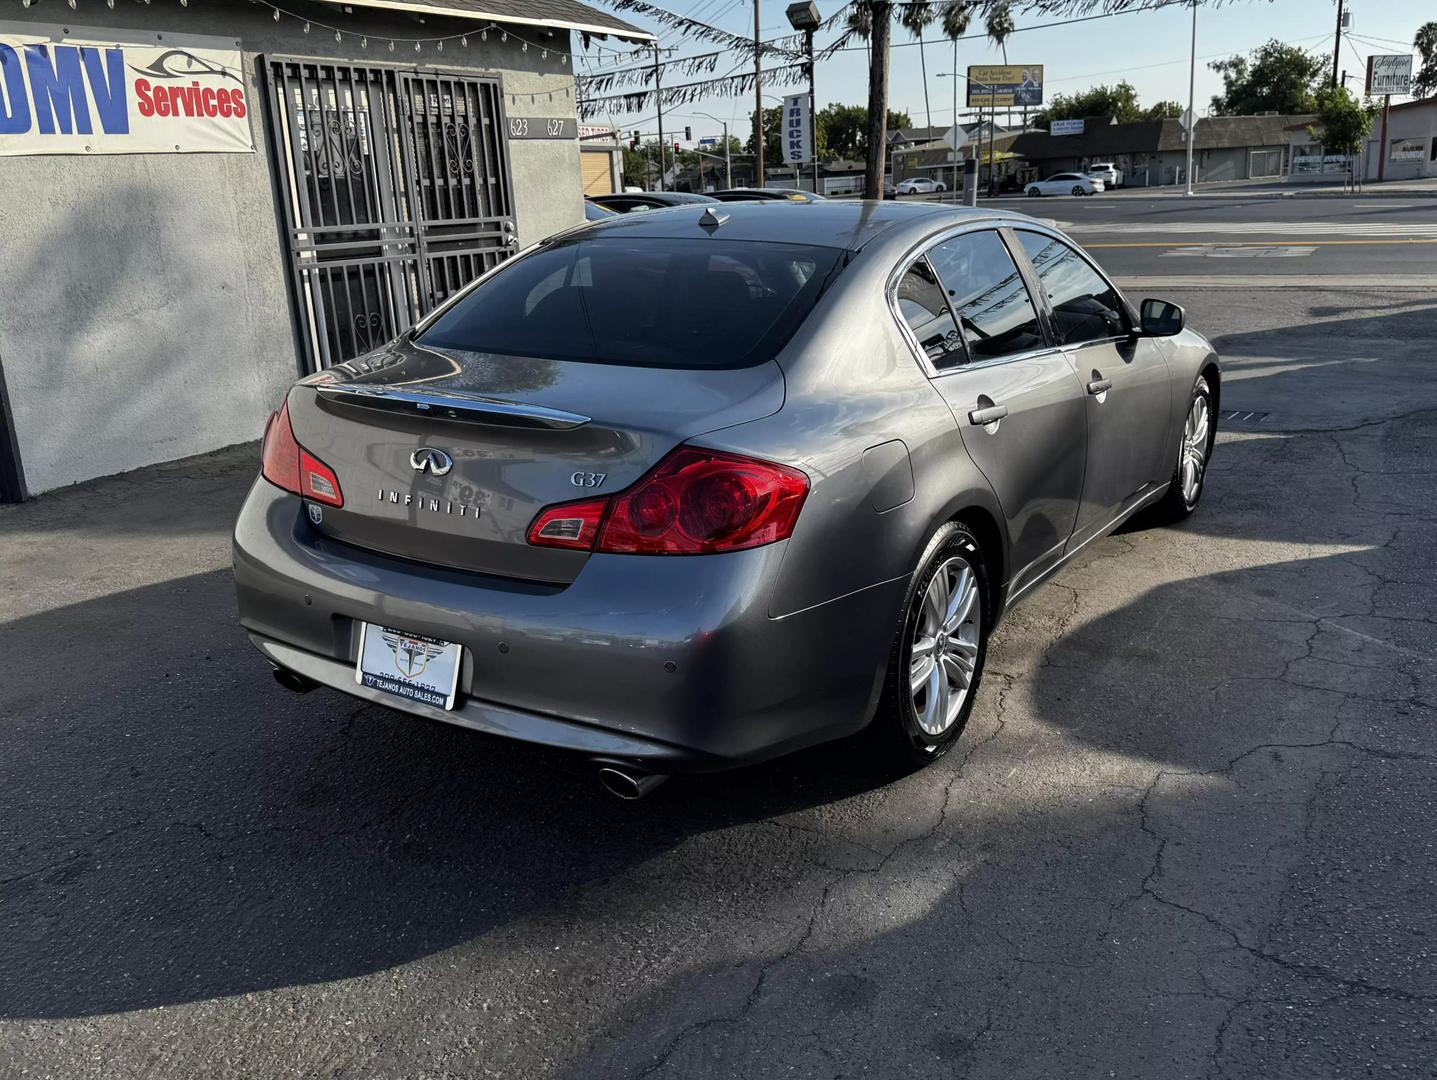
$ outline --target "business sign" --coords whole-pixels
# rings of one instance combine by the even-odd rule
[[[1373,96],[1386,95],[1407,95],[1411,94],[1413,57],[1409,54],[1395,54],[1393,55],[1373,55],[1368,57],[1366,84],[1366,93]]]
[[[807,93],[784,96],[781,129],[785,164],[808,163],[812,158],[809,98]]]
[[[174,35],[161,42],[116,41],[109,30],[23,26],[11,23],[0,26],[0,156],[28,155],[227,152],[254,152],[240,50],[233,40]],[[142,38],[152,35],[127,31],[128,36]]]
[[[1050,122],[1049,134],[1053,136],[1082,135],[1084,131],[1084,119],[1074,120],[1054,120]]]
[[[1041,105],[1043,98],[1043,65],[992,65],[988,66],[969,66],[967,70],[967,103],[968,107],[993,106],[1025,107]]]
[[[1426,156],[1426,147],[1425,138],[1408,138],[1392,141],[1390,145],[1389,161],[1402,161],[1409,160],[1422,161]]]

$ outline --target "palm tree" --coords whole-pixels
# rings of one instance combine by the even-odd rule
[[[928,82],[926,72],[926,48],[923,35],[924,30],[938,18],[936,6],[928,0],[920,0],[920,2],[909,2],[900,10],[899,21],[904,27],[918,38],[920,49],[920,60],[925,106],[926,124],[931,136],[932,124]]]
[[[955,129],[959,123],[957,73],[957,43],[968,31],[974,12],[975,0],[949,0],[942,10],[940,26],[943,36],[951,41],[953,50],[953,108],[952,123]],[[953,186],[955,197],[961,195],[962,189],[958,174],[959,162],[959,150],[956,145],[952,148],[954,165]]]
[[[1417,31],[1414,38],[1414,46],[1421,58],[1421,65],[1413,84],[1413,94],[1420,99],[1437,90],[1437,20],[1423,24]]]
[[[1005,65],[1007,62],[1005,39],[1014,31],[1015,25],[1010,7],[1006,0],[990,7],[985,17],[986,31],[990,39],[1002,49]]]

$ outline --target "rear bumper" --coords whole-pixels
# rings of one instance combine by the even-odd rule
[[[309,526],[297,499],[260,480],[252,487],[235,528],[234,567],[241,623],[269,660],[343,692],[398,709],[504,736],[589,754],[633,759],[662,770],[723,768],[852,733],[867,723],[881,687],[903,582],[881,584],[781,619],[768,618],[768,605],[787,547],[784,543],[718,557],[592,556],[571,585],[557,587],[434,568],[328,541]],[[446,711],[363,688],[353,680],[360,620],[384,624],[461,643],[465,650],[455,710]]]

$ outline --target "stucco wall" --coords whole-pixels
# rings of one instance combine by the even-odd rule
[[[285,245],[277,215],[259,55],[288,54],[493,73],[501,77],[509,115],[574,116],[572,61],[567,35],[559,31],[545,60],[537,48],[470,37],[469,48],[388,53],[385,32],[409,38],[460,32],[467,24],[447,19],[388,19],[369,9],[313,8],[314,18],[355,28],[356,36],[303,32],[299,23],[252,5],[85,5],[80,16],[52,3],[28,9],[7,4],[7,22],[70,25],[123,28],[238,40],[244,56],[256,154],[0,157],[0,360],[8,386],[27,487],[31,493],[254,439],[299,368],[290,311]],[[525,245],[582,220],[578,149],[574,141],[513,140],[510,144],[517,231]],[[359,48],[358,33],[369,35],[369,49]],[[523,35],[539,42],[542,30]]]

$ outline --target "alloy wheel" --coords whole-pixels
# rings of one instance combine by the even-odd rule
[[[969,693],[977,661],[981,629],[982,607],[979,598],[977,575],[965,559],[955,556],[945,561],[932,578],[925,592],[913,635],[910,652],[909,689],[915,716],[922,731],[929,736],[940,736],[955,722]]]
[[[1185,423],[1182,451],[1181,474],[1183,496],[1189,506],[1195,504],[1200,491],[1206,464],[1210,428],[1208,399],[1200,394],[1194,397]]]

